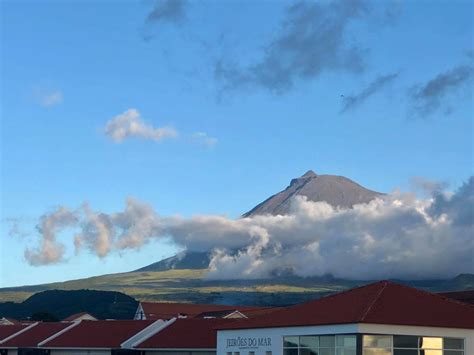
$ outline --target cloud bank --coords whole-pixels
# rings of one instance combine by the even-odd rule
[[[336,209],[323,202],[311,202],[301,197],[294,200],[291,214],[275,216],[265,215],[250,218],[230,219],[224,216],[206,215],[185,218],[178,216],[160,216],[150,205],[133,198],[127,199],[125,209],[115,213],[106,213],[95,211],[86,204],[75,211],[62,207],[42,217],[38,229],[40,240],[37,249],[26,249],[25,257],[33,265],[51,264],[64,260],[67,248],[57,236],[64,228],[74,226],[77,232],[73,241],[77,253],[87,250],[102,258],[114,252],[140,248],[155,239],[171,240],[177,245],[189,251],[213,251],[209,274],[209,278],[257,278],[290,272],[300,276],[311,276],[328,274],[346,278],[384,278],[388,277],[409,278],[450,277],[464,272],[474,272],[474,237],[474,177],[472,177],[452,195],[438,190],[430,198],[420,199],[411,194],[393,193],[366,204],[357,205],[352,209]]]
[[[132,137],[156,141],[160,141],[166,138],[175,137],[178,135],[177,131],[172,127],[164,127],[156,128],[150,125],[147,125],[142,119],[139,111],[132,108],[114,117],[107,122],[104,131],[106,135],[116,143],[120,143],[126,139]]]
[[[420,116],[426,116],[444,108],[449,112],[450,108],[446,106],[448,99],[452,96],[457,94],[464,88],[468,87],[473,78],[474,68],[468,65],[460,65],[442,73],[424,83],[417,84],[412,88],[411,101],[412,108],[415,113]]]

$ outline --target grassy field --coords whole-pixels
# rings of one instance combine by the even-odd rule
[[[252,295],[263,294],[286,293],[290,294],[331,292],[345,288],[347,285],[336,284],[318,285],[310,283],[306,285],[293,284],[287,280],[229,280],[223,281],[207,280],[205,277],[206,269],[193,270],[185,269],[183,270],[171,270],[159,272],[136,272],[113,274],[94,277],[84,279],[33,286],[28,286],[0,289],[0,301],[4,302],[9,301],[20,302],[36,292],[55,289],[68,290],[87,289],[117,291],[125,293],[139,300],[164,301],[180,301],[191,302],[195,301],[206,302],[213,302],[217,299],[226,299],[226,296],[244,293]]]
[[[356,281],[337,279],[326,277],[300,278],[292,276],[269,279],[245,280],[210,280],[206,278],[206,269],[176,269],[165,271],[117,273],[77,280],[40,285],[8,288],[0,289],[0,302],[20,302],[37,292],[56,289],[63,290],[77,290],[82,289],[116,291],[122,292],[138,300],[150,301],[237,304],[262,305],[286,305],[320,297],[335,292],[367,283],[370,281]],[[451,280],[407,281],[403,283],[433,291],[439,291],[459,289],[466,289],[474,285],[474,275],[463,275]]]

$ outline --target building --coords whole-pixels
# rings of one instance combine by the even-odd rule
[[[97,320],[99,321],[85,321],[75,322],[73,326],[38,344],[39,348],[47,350],[49,355],[92,355],[139,354],[139,352],[132,349],[133,344],[139,340],[159,330],[165,323],[162,321],[153,321],[147,320],[137,321],[133,320],[119,321],[114,320],[106,321]]]
[[[149,302],[140,302],[137,309],[134,319],[139,320],[168,320],[174,318],[200,318],[204,317],[213,318],[248,318],[262,315],[266,313],[275,311],[278,308],[270,307],[231,306],[227,305],[197,304],[181,303]]]
[[[230,309],[197,313],[197,307],[191,317],[174,317],[168,320],[130,320],[126,321],[110,320],[61,322],[5,325],[0,327],[0,355],[219,355],[474,355],[474,306],[431,293],[387,281],[382,281],[306,303],[274,310],[256,308],[253,316],[246,316],[243,310]]]
[[[216,318],[211,319],[199,318],[194,319],[174,319],[168,322],[167,326],[152,336],[135,345],[134,348],[142,350],[147,355],[215,355],[216,351],[217,327],[225,324],[229,324],[233,320]]]
[[[343,292],[317,300],[290,307],[253,319],[239,320],[219,327],[217,339],[217,354],[222,355],[386,355],[474,355],[474,307],[431,293],[387,281],[375,283]]]
[[[64,331],[74,326],[74,323],[62,323],[58,322],[50,323],[39,323],[34,323],[12,336],[0,342],[0,347],[7,355],[40,355],[46,353],[40,349],[37,349],[40,343],[60,332]]]
[[[84,320],[92,320],[94,321],[98,319],[89,313],[85,312],[81,312],[79,313],[78,313],[71,315],[63,320],[64,321],[68,322]]]

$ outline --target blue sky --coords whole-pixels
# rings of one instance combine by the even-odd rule
[[[178,248],[171,243],[153,242],[139,250],[114,253],[102,259],[88,253],[69,253],[63,263],[35,267],[25,261],[24,248],[37,242],[39,233],[34,229],[41,215],[63,204],[75,209],[86,202],[98,210],[111,212],[122,209],[129,195],[153,205],[159,215],[219,214],[234,218],[287,185],[290,180],[311,168],[318,173],[344,175],[377,191],[409,190],[412,177],[419,176],[446,183],[454,190],[473,174],[473,102],[472,97],[473,3],[469,1],[441,1],[375,2],[364,4],[359,18],[334,14],[328,2],[319,2],[330,20],[341,22],[342,32],[318,37],[323,42],[312,43],[310,38],[295,50],[278,44],[292,30],[290,6],[302,6],[300,2],[266,1],[175,1],[173,5],[166,1],[2,1],[1,173],[0,286],[41,283],[130,270],[172,255]],[[179,136],[153,139],[138,135],[116,142],[104,132],[108,121],[134,108],[148,127],[173,127]],[[270,64],[276,59],[287,66],[283,74],[291,85],[264,82],[263,75],[280,80]],[[300,72],[308,51],[316,53],[310,59],[328,55],[328,62],[308,63],[313,67],[319,66],[316,74]],[[222,63],[236,75],[218,74],[217,63]],[[359,6],[357,1],[338,1],[342,7]],[[356,100],[357,104],[340,113],[348,99]],[[339,41],[334,49],[323,41],[332,39]],[[354,57],[345,48],[357,48]],[[10,233],[13,223],[21,232]],[[60,237],[69,241],[71,230]],[[169,5],[171,13],[159,12]],[[310,20],[318,22],[319,11]],[[391,74],[391,80],[376,80]],[[149,17],[153,10],[161,16]],[[359,58],[362,66],[353,68]]]

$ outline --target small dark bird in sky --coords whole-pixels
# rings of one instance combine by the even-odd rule
[[[339,96],[342,98],[345,96],[342,94]]]

